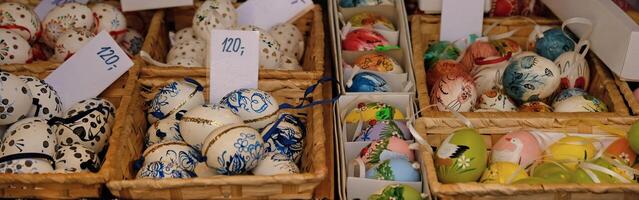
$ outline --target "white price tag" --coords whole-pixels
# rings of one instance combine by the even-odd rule
[[[187,6],[192,6],[193,4],[193,0],[121,0],[122,8],[125,12],[131,11],[146,10],[162,8],[176,7]]]
[[[440,40],[453,41],[466,37],[471,34],[475,34],[481,36],[483,21],[484,0],[447,0],[443,1],[441,18]]]
[[[36,6],[34,10],[41,21],[43,21],[46,16],[50,11],[51,10],[56,7],[68,3],[76,3],[87,4],[89,0],[41,0],[39,4]]]
[[[238,13],[238,23],[241,25],[254,25],[269,31],[271,27],[281,23],[292,21],[309,11],[313,8],[313,0],[249,0],[238,7],[237,11]]]
[[[258,75],[259,69],[259,32],[255,31],[216,30],[212,30],[211,35],[211,39],[209,44],[210,60],[210,103],[217,103],[223,97],[230,92],[236,89],[243,88],[257,88]]]
[[[64,109],[79,101],[97,96],[129,69],[133,65],[132,61],[107,32],[102,31],[87,44],[78,51],[49,75],[45,80],[49,84],[56,90],[61,99]]]

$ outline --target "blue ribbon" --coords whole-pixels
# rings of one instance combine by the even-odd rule
[[[313,93],[316,88],[320,85],[325,82],[331,81],[333,83],[339,84],[339,81],[332,77],[324,77],[319,80],[314,84],[310,86],[305,90],[304,97],[302,98],[302,102],[296,106],[286,103],[281,104],[278,109],[301,109],[321,104],[325,104],[334,103],[339,97],[339,95],[338,95],[331,99],[326,99],[315,101],[311,101],[308,96]],[[309,103],[305,104],[306,101],[309,101]]]

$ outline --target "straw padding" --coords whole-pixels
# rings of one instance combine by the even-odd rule
[[[432,193],[436,196],[442,199],[531,199],[531,198],[568,200],[569,199],[579,200],[586,199],[633,199],[639,196],[639,184],[513,184],[509,185],[501,184],[483,184],[475,182],[465,183],[445,184],[438,181],[435,165],[434,166],[433,154],[421,149],[428,182]],[[598,122],[574,120],[574,122],[566,121],[547,127],[535,127],[534,129],[539,131],[570,132],[577,132],[589,134],[597,133],[601,134],[606,132],[597,126],[604,125],[626,131],[630,128],[626,125],[612,125]],[[441,122],[437,119],[426,118],[422,117],[417,120],[415,128],[421,136],[426,138],[430,145],[438,147],[447,136],[456,129],[439,126],[431,126]],[[529,130],[533,129],[523,124],[509,123],[494,127],[476,127],[476,130],[481,134],[489,149],[502,136],[512,131],[517,130],[525,129]],[[594,125],[583,125],[589,123]]]
[[[291,79],[304,79],[317,80],[321,78],[324,72],[325,46],[325,38],[321,7],[316,5],[311,11],[298,18],[293,24],[304,34],[305,40],[305,51],[301,61],[302,70],[286,70],[260,69],[259,76],[261,78],[278,79],[282,80]],[[168,24],[173,24],[177,30],[191,26],[196,7],[180,7],[167,10],[158,10],[155,14],[153,18],[147,35],[142,50],[148,53],[155,60],[162,61],[166,61],[166,55],[170,49],[170,44],[168,36]],[[200,76],[205,76],[207,71],[206,67],[200,67],[192,68],[176,66],[177,67],[162,67],[149,65],[141,69],[141,77],[158,77],[180,75],[195,77]]]
[[[478,121],[486,121],[498,119],[504,119],[509,121],[516,120],[521,120],[521,123],[541,124],[552,123],[553,119],[561,120],[581,118],[608,119],[612,122],[629,123],[631,120],[625,120],[613,119],[619,116],[628,116],[628,109],[614,81],[600,60],[590,52],[587,57],[591,73],[591,82],[588,91],[588,93],[600,99],[608,106],[609,112],[591,113],[564,113],[560,112],[546,113],[520,112],[465,112],[463,113],[467,118]],[[428,108],[422,111],[422,116],[435,117],[444,117],[451,118],[454,116],[449,112],[438,112],[436,107],[429,107],[430,103],[429,90],[426,83],[426,73],[423,60],[423,56],[431,42],[439,41],[439,36],[440,16],[432,15],[415,15],[412,19],[412,41],[415,61],[413,67],[415,72],[419,106],[423,109]],[[484,18],[484,27],[489,26],[498,21],[503,20],[500,24],[491,31],[491,35],[502,33],[518,28],[522,29],[509,38],[518,42],[524,49],[529,35],[533,28],[533,24],[525,20],[517,18]],[[557,26],[561,25],[560,20],[535,17],[533,19],[538,25]]]
[[[305,138],[305,146],[302,156],[300,169],[302,173],[290,175],[258,176],[247,175],[202,177],[186,179],[163,179],[159,180],[143,179],[134,179],[108,182],[107,186],[114,195],[122,198],[145,199],[218,199],[226,198],[235,199],[311,199],[314,188],[325,178],[327,171],[325,149],[325,141],[322,106],[315,106],[301,111],[293,110],[294,114],[302,117],[306,116],[307,134]],[[259,88],[270,93],[277,99],[278,103],[289,103],[295,105],[301,102],[305,89],[315,83],[311,81],[287,80],[259,80]],[[143,78],[139,80],[130,112],[138,118],[145,119],[146,113],[146,102],[152,99],[160,87],[180,78],[157,77],[155,78]],[[139,150],[136,157],[127,158],[130,164],[142,154],[143,138],[148,127],[147,122],[134,124],[134,129],[139,130],[143,133],[137,136],[135,143]],[[311,95],[314,100],[322,99],[322,91],[319,86]],[[207,83],[206,78],[195,78],[200,83]],[[129,166],[128,173],[133,176],[137,173]],[[203,84],[205,88],[205,97],[208,97],[208,84]]]
[[[108,100],[116,106],[116,114],[115,120],[109,140],[109,147],[100,170],[96,173],[85,172],[64,174],[60,173],[40,174],[0,174],[0,196],[4,198],[50,198],[61,199],[94,198],[100,197],[103,186],[108,180],[117,179],[122,179],[125,172],[121,170],[121,165],[128,165],[119,157],[132,149],[126,148],[125,141],[130,137],[127,128],[130,122],[126,117],[131,99],[130,95],[133,90],[134,82],[137,77],[139,69],[134,66],[130,71],[126,73],[99,96]],[[53,70],[57,68],[59,64],[47,62],[39,62],[34,64],[18,65],[8,65],[0,66],[0,70],[18,75],[28,75],[43,79]],[[142,62],[137,61],[138,64]]]

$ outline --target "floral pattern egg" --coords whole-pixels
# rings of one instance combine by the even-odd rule
[[[254,128],[241,124],[232,124],[223,126],[215,130],[207,137],[203,144],[202,154],[207,158],[206,162],[209,167],[216,169],[219,174],[228,175],[234,175],[246,173],[256,167],[265,154],[264,143],[258,132]]]
[[[304,36],[302,32],[294,25],[289,23],[284,23],[272,27],[269,33],[273,38],[276,41],[281,45],[281,49],[283,54],[288,55],[293,58],[296,58],[296,60],[300,60],[304,53],[305,44],[304,40]]]
[[[414,154],[406,141],[396,137],[392,137],[382,140],[374,141],[370,144],[361,150],[359,156],[364,162],[368,166],[370,166],[378,164],[385,160],[396,158],[406,159],[410,161],[414,161]]]
[[[192,40],[197,40],[198,38],[195,34],[193,29],[192,27],[188,27],[180,30],[175,33],[172,38],[172,44],[175,45],[184,42]]]
[[[382,16],[373,13],[367,12],[363,12],[353,16],[349,19],[349,23],[351,23],[353,28],[361,28],[376,29],[392,31],[396,30],[396,29],[392,22],[386,18]]]
[[[177,60],[187,59],[191,59],[195,61],[200,64],[205,63],[207,48],[207,46],[205,42],[201,40],[189,40],[175,45],[170,49],[167,55],[167,62],[170,64],[176,63]],[[198,66],[193,67],[203,67],[203,65]]]
[[[208,41],[210,38],[210,33],[212,29],[228,29],[235,25],[237,17],[237,13],[229,0],[208,0],[203,3],[196,11],[194,15],[192,23],[194,32],[201,40]]]
[[[376,74],[369,72],[362,72],[357,74],[352,78],[352,82],[347,83],[347,89],[346,87],[347,92],[389,92],[391,89],[388,83],[380,76]]]
[[[565,99],[565,100],[553,103],[553,108],[555,112],[608,112],[607,106],[604,102],[597,98],[593,96],[589,95],[581,95],[579,96],[573,96]]]
[[[483,138],[476,130],[468,128],[456,130],[445,139],[437,149],[435,157],[435,165],[437,172],[437,177],[444,183],[472,182],[478,180],[486,167],[488,154],[486,149],[486,145]]]
[[[43,158],[53,162],[53,158],[55,154],[56,137],[53,133],[52,130],[45,120],[38,118],[26,118],[11,125],[7,130],[0,145],[0,159],[4,160],[12,157],[14,158],[29,155],[34,158]]]
[[[499,56],[500,54],[489,42],[477,41],[468,46],[465,51],[462,58],[461,58],[460,62],[464,67],[465,71],[471,72],[475,66],[475,60],[479,58],[485,58],[495,56]]]
[[[64,145],[81,144],[99,154],[106,146],[111,133],[114,122],[115,113],[115,109],[111,103],[103,99],[99,99],[95,98],[81,101],[70,107],[66,112],[65,119],[54,119],[49,121],[56,130],[59,145]]]
[[[512,54],[507,54],[506,56],[500,57],[495,56],[486,58],[479,58],[475,61],[476,67],[471,71],[477,91],[480,94],[492,89],[498,89],[502,88],[501,79],[505,70],[509,63],[510,55]]]
[[[542,154],[542,150],[540,145],[536,138],[529,131],[520,131],[514,131],[507,134],[503,136],[493,145],[491,155],[491,163],[500,162],[508,162],[517,164],[523,167],[526,167],[530,165],[536,160],[540,158]]]
[[[385,160],[366,171],[366,178],[379,180],[396,181],[400,181],[413,182],[420,181],[419,164],[417,163],[413,163],[403,158],[392,158],[394,159]]]
[[[268,93],[257,89],[244,88],[232,91],[223,97],[219,104],[224,107],[228,108],[242,119],[244,123],[258,130],[263,128],[277,119],[277,113],[279,109],[279,104],[275,98]]]
[[[182,81],[178,81],[169,83],[159,90],[159,91],[149,104],[149,108],[147,111],[147,119],[151,124],[161,119],[168,118],[173,118],[178,111],[183,110],[188,110],[198,106],[204,104],[203,88],[200,83],[192,79],[186,78]]]
[[[13,30],[29,42],[33,42],[36,41],[41,33],[41,26],[40,21],[37,15],[29,8],[25,5],[20,3],[10,3],[6,2],[0,4],[0,26],[4,29],[8,29]]]
[[[388,40],[384,36],[377,32],[372,30],[366,29],[357,29],[348,33],[345,38],[342,42],[342,46],[343,50],[352,51],[371,51],[376,49],[376,47],[389,45]]]
[[[179,121],[172,119],[164,119],[157,121],[150,126],[147,132],[145,139],[145,147],[147,148],[152,145],[163,142],[169,142],[178,141],[176,142],[184,141],[180,133]]]
[[[428,70],[426,74],[426,78],[427,86],[430,88],[434,87],[436,83],[438,83],[443,77],[448,76],[456,76],[465,75],[469,74],[464,69],[463,65],[453,60],[438,60],[433,67]]]
[[[555,64],[559,67],[560,71],[561,82],[560,87],[561,89],[576,88],[587,90],[589,85],[590,77],[590,70],[588,64],[583,55],[578,53],[574,51],[569,51],[562,54],[554,60]]]
[[[0,163],[0,173],[15,174],[41,174],[50,173],[54,172],[53,166],[49,160],[41,158],[25,158],[21,159],[17,159],[4,162]]]
[[[141,51],[144,40],[144,35],[143,37],[140,33],[133,29],[128,29],[126,33],[124,34],[123,38],[118,44],[124,49],[127,54],[131,57],[138,54]]]
[[[513,101],[508,96],[504,94],[499,90],[492,89],[494,90],[489,90],[485,92],[479,97],[478,102],[478,108],[483,109],[489,109],[494,110],[500,112],[508,112],[517,111],[517,107]]]
[[[33,57],[31,49],[31,45],[27,41],[14,31],[7,29],[0,29],[0,65],[11,64],[23,64],[32,62]]]
[[[89,5],[89,6],[95,16],[96,24],[94,33],[98,33],[102,31],[106,31],[118,42],[122,41],[124,35],[127,31],[127,21],[124,14],[116,7],[112,5],[105,3],[97,3]]]
[[[198,151],[200,151],[204,140],[215,129],[228,124],[242,123],[242,119],[226,108],[216,105],[201,105],[203,106],[198,106],[187,111],[185,110],[178,112],[175,119],[179,120],[179,127],[183,140]]]
[[[478,96],[472,77],[465,75],[460,76],[445,76],[432,88],[431,95],[431,101],[438,106],[436,107],[441,111],[469,112],[475,105]]]
[[[553,104],[559,102],[563,101],[569,98],[569,97],[578,96],[588,95],[588,93],[582,89],[578,88],[568,88],[570,89],[565,89],[556,95],[553,101]]]
[[[56,91],[49,85],[42,80],[31,76],[20,76],[19,78],[26,84],[29,89],[34,100],[33,104],[36,106],[31,106],[28,116],[31,117],[40,117],[48,120],[54,117],[58,117],[62,115],[62,104]]]
[[[178,166],[186,171],[193,172],[198,161],[202,159],[200,155],[196,150],[192,148],[187,144],[183,142],[178,142],[174,141],[172,142],[163,142],[153,145],[146,149],[143,153],[143,166],[147,166],[153,163],[158,161],[163,162],[169,164],[173,164]]]
[[[553,28],[543,32],[543,37],[537,39],[535,45],[535,49],[538,54],[550,60],[554,60],[562,54],[569,51],[573,51],[575,47],[574,41],[569,37],[567,35],[564,31],[559,28]]]
[[[368,122],[372,120],[394,120],[392,119],[399,120],[404,119],[404,114],[398,109],[390,105],[384,103],[378,102],[372,103],[359,103],[356,108],[355,108],[348,113],[345,119],[346,123],[356,123],[360,121]]]
[[[521,105],[520,104],[519,111],[522,112],[553,112],[553,108],[548,105],[540,101],[534,101],[530,102],[527,102]]]
[[[554,63],[547,59],[539,56],[526,56],[510,62],[503,75],[502,84],[507,94],[511,97],[519,101],[526,102],[540,100],[549,96],[559,87],[560,79],[560,72],[558,67]]]
[[[69,58],[88,43],[95,35],[91,32],[87,30],[69,30],[60,35],[56,43],[54,55],[50,59],[50,61],[57,62],[63,62]]]
[[[490,42],[500,54],[501,56],[505,56],[509,54],[509,53],[514,56],[519,54],[523,51],[522,50],[521,46],[515,41],[511,39],[506,38],[504,39],[496,40],[490,41]]]
[[[59,148],[56,152],[55,163],[55,167],[57,172],[67,173],[84,172],[98,172],[100,168],[101,164],[99,159],[96,153],[90,150],[81,145],[75,145],[69,146],[63,146]]]
[[[447,41],[440,41],[431,43],[424,55],[424,62],[427,71],[432,67],[440,60],[456,60],[460,55],[460,50],[456,47],[451,42]]]
[[[367,70],[382,72],[399,73],[403,73],[403,69],[396,60],[391,57],[384,54],[378,53],[370,54],[363,55],[359,57],[355,60],[354,65],[362,69]]]
[[[523,179],[528,178],[528,174],[526,173],[525,169],[521,167],[517,164],[509,162],[493,162],[483,174],[480,180],[480,183],[488,183],[505,184],[509,184],[517,181]]]
[[[251,172],[255,175],[262,176],[266,176],[286,174],[295,174],[301,172],[295,162],[287,159],[282,159],[284,160],[278,158],[279,156],[272,152],[266,154],[258,164]]]
[[[619,138],[612,143],[606,148],[604,152],[604,156],[613,160],[619,161],[619,162],[628,166],[631,166],[635,161],[637,157],[637,155],[630,147],[630,145],[628,139],[624,138]]]
[[[83,29],[89,31],[94,29],[95,24],[95,20],[93,16],[93,11],[85,5],[77,3],[69,3],[56,7],[49,12],[42,23],[44,33],[43,34],[44,43],[51,47],[55,47],[58,38],[64,33],[70,30],[76,30]]]
[[[410,139],[410,135],[411,136],[406,124],[406,121],[394,120],[371,120],[367,123],[371,126],[362,131],[363,133],[355,137],[353,141],[373,141],[385,139],[392,137],[397,137],[403,139]]]
[[[269,125],[262,130],[261,135],[264,142],[264,147],[266,152],[274,152],[275,154],[274,158],[290,160],[296,162],[300,160],[304,146],[305,128],[304,124],[295,116],[288,114],[283,114],[279,116],[278,120]]]
[[[182,168],[177,163],[160,161],[154,161],[147,164],[142,167],[138,172],[136,176],[137,179],[153,179],[174,178],[189,178],[196,177],[195,173]]]
[[[31,109],[32,103],[32,93],[29,89],[28,85],[24,81],[20,80],[18,76],[5,72],[0,72],[0,94],[0,125],[8,125],[26,117]]]
[[[339,3],[340,6],[346,8],[355,7],[368,6],[387,5],[393,5],[393,2],[389,0],[340,0]]]

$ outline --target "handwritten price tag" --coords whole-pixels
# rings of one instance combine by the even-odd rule
[[[96,36],[86,45],[49,75],[45,80],[48,83],[57,91],[61,99],[63,106],[66,108],[79,101],[97,96],[129,69],[134,64],[127,55],[118,45],[107,32],[103,31]]]
[[[212,30],[211,35],[211,39],[209,44],[210,60],[210,97],[211,103],[216,103],[228,93],[236,89],[243,88],[257,88],[258,75],[259,69],[259,32],[251,31],[216,30]]]
[[[237,11],[238,13],[238,23],[242,25],[254,25],[269,31],[271,27],[281,23],[292,21],[309,11],[313,8],[313,0],[249,0],[238,7]]]
[[[51,10],[56,7],[68,3],[76,3],[87,4],[89,0],[41,0],[39,4],[36,6],[34,10],[41,21],[43,20],[50,11]]]
[[[163,8],[175,7],[186,6],[192,6],[193,4],[193,0],[121,0],[122,8],[124,12],[132,11],[145,10]]]

